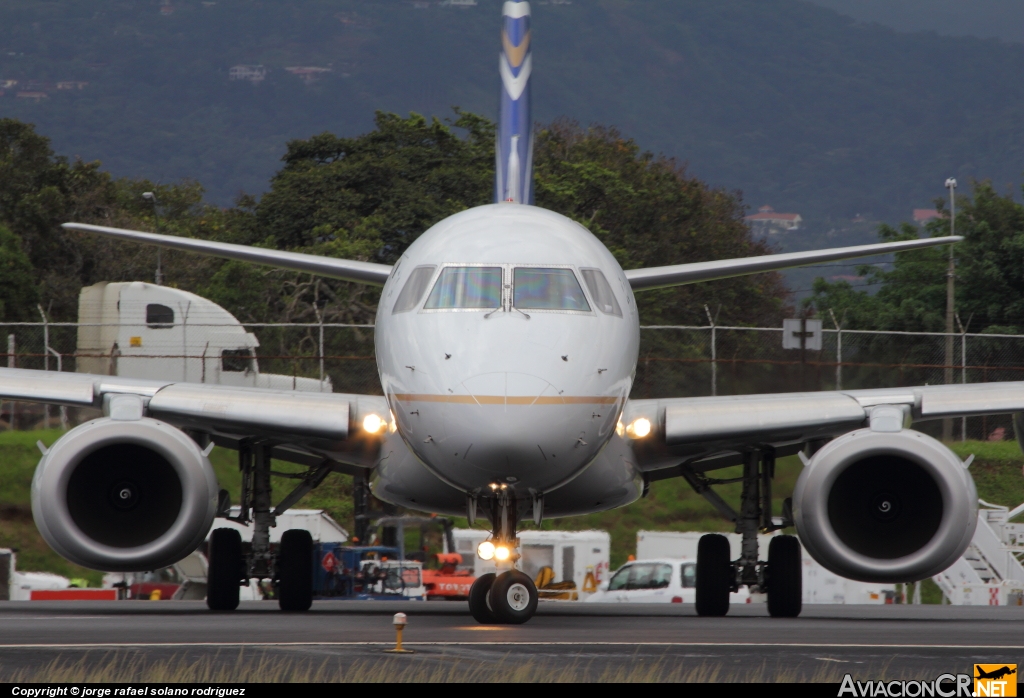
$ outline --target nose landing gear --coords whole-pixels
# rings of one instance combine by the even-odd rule
[[[506,490],[499,490],[490,504],[490,517],[492,524],[489,552],[499,571],[482,575],[472,585],[469,595],[469,609],[475,620],[484,624],[523,624],[536,613],[539,597],[535,584],[529,576],[513,567],[520,556],[515,550],[519,543],[516,533],[518,514],[514,495]],[[495,553],[503,550],[503,559]]]

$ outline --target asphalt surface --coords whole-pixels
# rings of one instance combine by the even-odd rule
[[[847,671],[860,680],[887,678],[933,678],[942,672],[971,673],[973,663],[1024,663],[1024,607],[876,606],[808,605],[797,619],[771,619],[763,605],[735,606],[725,618],[699,618],[691,605],[619,605],[543,602],[535,618],[521,626],[486,626],[475,623],[463,602],[315,602],[310,613],[282,614],[274,602],[243,602],[236,612],[212,613],[201,602],[129,601],[123,602],[0,602],[0,678],[40,676],[55,663],[94,662],[110,657],[129,658],[138,663],[205,659],[236,666],[244,658],[300,659],[309,662],[333,662],[339,666],[366,665],[383,660],[462,668],[533,665],[572,670],[591,678],[644,665],[680,672],[716,671],[721,679],[775,678],[840,680]],[[394,644],[393,614],[400,611],[409,615],[403,641],[417,654],[399,657],[382,653]]]

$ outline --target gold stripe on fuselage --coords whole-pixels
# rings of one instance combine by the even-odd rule
[[[394,398],[400,402],[419,402],[461,404],[498,405],[554,405],[595,404],[599,405],[616,404],[618,397],[590,396],[489,396],[421,394],[395,394]]]

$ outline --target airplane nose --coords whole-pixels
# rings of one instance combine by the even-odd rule
[[[461,382],[460,393],[453,391],[444,403],[445,443],[449,476],[460,481],[472,478],[476,487],[497,481],[518,483],[522,486],[544,490],[561,483],[590,462],[613,431],[617,400],[594,396],[567,396],[556,386],[539,376],[512,372],[496,372],[474,376]]]

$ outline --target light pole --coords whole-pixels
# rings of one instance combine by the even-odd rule
[[[155,221],[155,232],[159,234],[159,225],[158,202],[157,198],[153,192],[143,192],[142,198],[152,203]],[[157,263],[155,277],[155,285],[162,285],[161,252],[161,248],[157,246]]]
[[[948,385],[953,383],[954,321],[954,297],[955,267],[953,245],[949,245],[947,276],[947,288],[945,330],[946,335],[944,383]],[[955,189],[957,185],[956,179],[951,177],[946,179],[945,186],[949,189],[950,203],[950,235],[955,235]],[[947,441],[952,440],[952,433],[953,423],[951,418],[943,419],[943,438]]]

